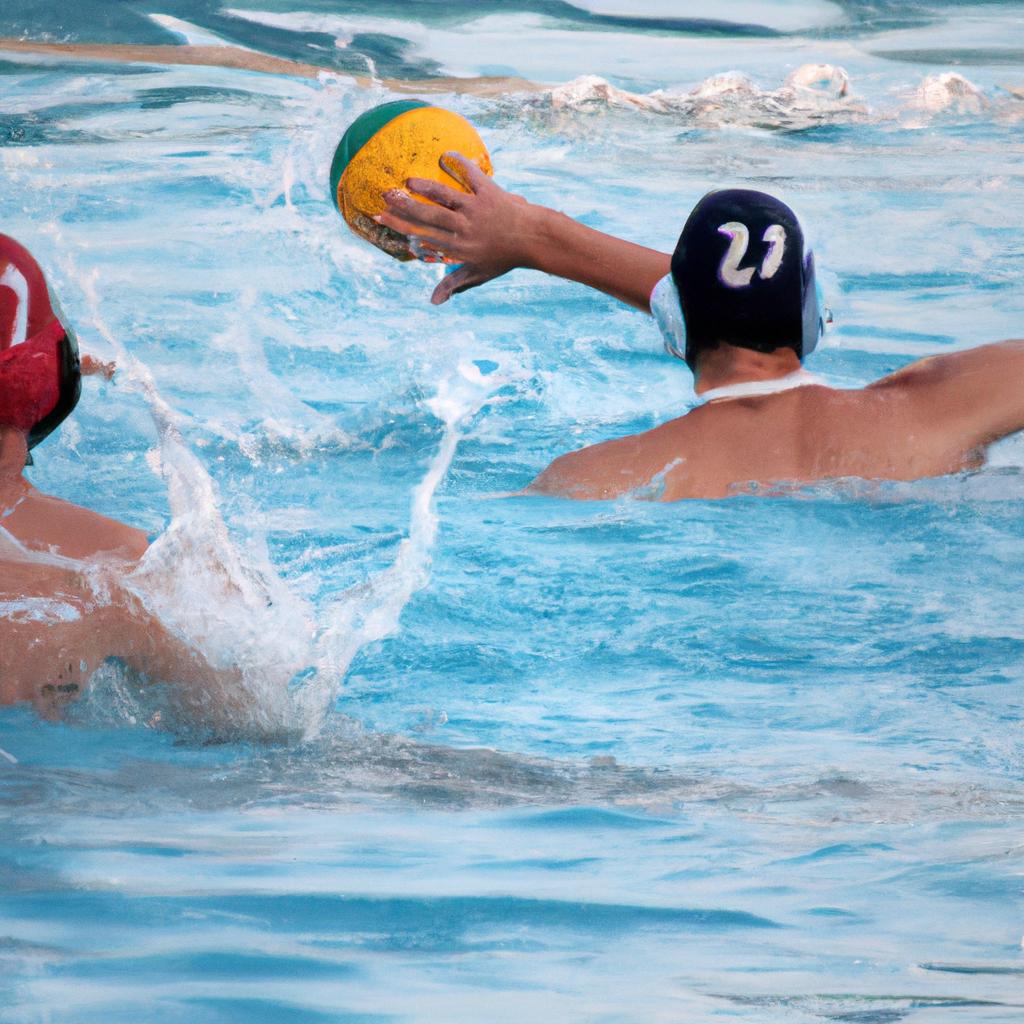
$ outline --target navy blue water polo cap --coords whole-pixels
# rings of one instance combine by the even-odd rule
[[[785,203],[765,193],[743,189],[712,191],[700,201],[689,216],[672,257],[671,274],[678,291],[685,327],[685,360],[692,369],[698,352],[725,342],[765,353],[781,347],[791,347],[802,361],[816,346],[824,327],[816,284],[813,253],[806,251],[803,232],[795,214]]]

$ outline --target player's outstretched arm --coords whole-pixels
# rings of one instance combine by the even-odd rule
[[[875,383],[872,388],[901,387],[918,407],[922,419],[934,430],[950,431],[954,442],[965,449],[982,448],[1008,435],[1024,429],[1024,340],[1008,340],[945,355],[935,356],[911,365]]]
[[[470,190],[468,194],[433,181],[413,177],[407,183],[408,193],[395,190],[384,195],[389,209],[377,218],[380,223],[419,240],[428,253],[462,265],[439,284],[432,295],[433,304],[441,304],[456,294],[484,283],[517,268],[534,269],[588,285],[649,313],[649,296],[655,284],[670,271],[670,256],[592,229],[559,212],[533,204],[502,189],[475,164],[458,154],[450,153],[441,158],[441,167]],[[423,203],[417,196],[433,202]]]

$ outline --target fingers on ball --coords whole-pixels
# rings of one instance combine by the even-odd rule
[[[390,209],[373,217],[376,222],[403,234],[416,237],[442,246],[455,240],[455,229],[443,223],[434,222],[428,217],[422,216],[419,211],[409,211],[409,217],[404,211],[394,212]],[[411,219],[415,215],[415,220]]]
[[[458,152],[451,151],[442,155],[439,162],[442,169],[466,187],[470,188],[474,192],[478,192],[490,182],[488,176],[481,170],[477,164]]]
[[[444,207],[432,204],[427,204],[413,200],[402,208],[401,214],[409,220],[417,223],[450,232],[456,232],[459,221],[458,216],[455,212]]]
[[[409,178],[406,185],[412,193],[426,198],[451,210],[459,210],[464,204],[465,194],[434,180],[421,178]]]
[[[431,203],[430,204],[414,199],[402,192],[393,191],[383,194],[388,206],[388,213],[402,218],[409,222],[453,232],[457,229],[457,223],[454,217],[454,210]]]

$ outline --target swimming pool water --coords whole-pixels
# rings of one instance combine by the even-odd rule
[[[0,709],[0,1022],[475,1021],[1013,1022],[1024,1017],[1021,886],[1024,447],[1011,438],[980,473],[907,485],[839,484],[785,496],[669,505],[506,498],[566,448],[649,427],[684,410],[694,397],[686,368],[667,359],[647,319],[570,283],[520,271],[436,310],[427,304],[436,269],[395,264],[347,234],[325,195],[330,152],[352,117],[390,94],[336,76],[310,82],[221,69],[69,64],[19,56],[0,65],[0,226],[39,255],[87,351],[121,365],[114,384],[88,380],[77,412],[40,451],[31,477],[39,487],[143,527],[156,539],[143,581],[163,614],[214,658],[244,665],[249,711],[225,727],[175,719],[164,698],[107,669],[64,724],[42,723],[25,709]],[[153,42],[206,34],[346,70],[528,75],[555,91],[490,99],[441,97],[481,126],[503,185],[603,229],[669,249],[693,201],[717,184],[753,184],[790,200],[809,226],[837,324],[811,366],[835,384],[855,387],[923,355],[1019,335],[1024,317],[1024,144],[1024,56],[1022,5],[744,4],[729,27],[631,22],[632,17],[699,18],[696,5],[364,5],[165,4],[161,24],[139,3],[69,12],[55,36]],[[844,67],[851,89],[781,90],[788,72],[816,61]],[[0,35],[40,30],[34,4],[0,16]],[[597,75],[640,100],[607,98],[581,75]]]

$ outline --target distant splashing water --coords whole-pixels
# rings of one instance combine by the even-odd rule
[[[856,124],[888,121],[897,116],[910,120],[909,128],[938,116],[978,117],[986,114],[1016,120],[1023,114],[1018,91],[1009,86],[1002,88],[1007,98],[989,99],[982,89],[956,71],[928,75],[896,109],[874,108],[853,93],[850,76],[844,68],[824,62],[798,66],[778,88],[761,88],[747,74],[729,70],[710,76],[691,89],[658,89],[648,93],[635,93],[615,86],[597,75],[585,75],[522,101],[522,111],[580,112],[608,109],[635,111],[667,116],[696,127],[711,129],[727,126],[767,128],[792,131],[824,125]]]
[[[746,75],[736,71],[723,72],[706,79],[695,88],[687,91],[659,89],[643,95],[616,88],[597,76],[585,76],[551,90],[537,101],[554,109],[584,109],[595,106],[642,110],[657,114],[670,115],[699,125],[716,126],[727,124],[769,125],[781,128],[805,128],[820,123],[859,121],[868,118],[867,106],[850,96],[850,79],[845,69],[827,64],[807,64],[795,69],[778,89],[761,89]]]

